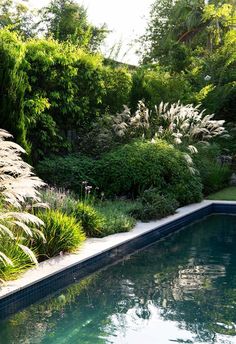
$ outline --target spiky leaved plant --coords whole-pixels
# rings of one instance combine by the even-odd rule
[[[29,201],[33,204],[40,201],[39,194],[37,189],[45,184],[41,180],[33,174],[31,166],[21,159],[21,154],[25,152],[23,148],[8,139],[12,137],[7,131],[0,129],[0,213],[0,240],[4,240],[6,237],[15,242],[30,258],[35,263],[37,263],[36,257],[28,247],[22,244],[22,240],[19,240],[20,237],[33,237],[34,235],[41,236],[43,241],[43,235],[39,229],[39,227],[43,225],[43,222],[36,216],[26,211],[27,205]],[[0,260],[5,264],[12,264],[11,260],[7,256],[7,255],[0,251]]]

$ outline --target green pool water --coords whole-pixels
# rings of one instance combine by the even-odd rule
[[[229,344],[236,343],[236,216],[224,215],[213,215],[200,222],[196,223],[141,251],[112,266],[66,288],[55,295],[29,307],[23,311],[0,323],[0,344],[35,344],[39,343],[48,344],[103,344],[107,343],[126,344],[142,344],[209,343]]]

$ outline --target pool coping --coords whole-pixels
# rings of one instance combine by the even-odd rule
[[[93,238],[87,239],[82,247],[78,252],[71,254],[67,254],[51,258],[41,263],[36,267],[28,270],[18,279],[14,281],[9,281],[5,285],[0,287],[0,318],[3,318],[52,293],[67,286],[75,281],[84,277],[131,254],[137,250],[142,248],[178,230],[194,221],[199,220],[203,217],[215,213],[221,213],[236,214],[236,201],[221,201],[205,200],[200,203],[189,205],[178,209],[175,214],[156,221],[151,221],[146,223],[138,222],[134,228],[128,232],[115,234],[102,238]]]

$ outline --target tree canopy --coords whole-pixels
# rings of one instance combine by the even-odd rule
[[[92,52],[97,51],[105,38],[108,32],[105,24],[101,25],[100,27],[90,24],[87,17],[87,11],[85,7],[79,4],[74,0],[51,0],[48,6],[44,7],[38,11],[30,9],[27,5],[27,1],[5,0],[0,0],[0,28],[7,28],[12,31],[16,31],[25,39],[32,37],[42,36],[51,37],[61,42],[69,41],[79,47]]]
[[[163,0],[159,1],[155,1],[152,6],[149,23],[145,34],[142,38],[144,45],[144,49],[142,53],[143,63],[158,62],[166,66],[175,71],[185,70],[191,63],[191,58],[196,56],[201,57],[214,51],[224,44],[226,35],[230,30],[234,29],[236,24],[235,1],[227,1],[181,0],[176,1],[170,0]]]
[[[87,17],[87,12],[84,6],[80,5],[73,0],[52,0],[49,5],[41,10],[41,24],[45,24],[44,25],[45,32],[47,36],[51,36],[61,42],[69,40],[75,44],[83,48],[87,48],[92,51],[97,50],[101,43],[105,38],[108,31],[107,30],[105,24],[100,27],[95,26],[89,23]]]

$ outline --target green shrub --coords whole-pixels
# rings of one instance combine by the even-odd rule
[[[79,202],[76,207],[75,212],[74,210],[74,215],[78,221],[80,221],[81,224],[84,231],[88,237],[99,237],[104,236],[102,232],[103,220],[103,216],[91,205],[87,204],[83,202]]]
[[[164,196],[166,195],[161,195],[159,194],[157,189],[154,188],[152,189],[145,190],[141,198],[140,199],[141,202],[139,208],[133,211],[131,214],[137,218],[143,221],[153,220],[162,218],[166,216],[170,215],[174,213],[178,206],[178,203],[175,198],[170,195]]]
[[[115,150],[104,155],[97,163],[96,169],[94,170],[97,180],[98,186],[104,191],[106,195],[129,195],[135,197],[141,194],[143,191],[152,187],[157,188],[160,194],[167,193],[174,194],[176,199],[181,205],[194,202],[200,201],[202,196],[201,191],[202,187],[200,179],[197,173],[192,174],[183,153],[176,149],[171,145],[161,140],[156,140],[155,142],[143,141],[136,141],[132,143],[121,146]]]
[[[103,68],[102,75],[106,92],[103,97],[104,110],[109,110],[110,113],[114,114],[122,109],[123,105],[129,103],[130,93],[132,85],[132,80],[130,72],[125,68],[120,67],[118,68],[108,66]]]
[[[36,168],[38,173],[42,178],[44,180],[51,185],[52,185],[72,190],[80,194],[82,182],[86,180],[90,185],[95,183],[92,177],[92,173],[94,166],[94,161],[88,157],[76,155],[69,155],[64,157],[60,156],[53,156],[44,160],[40,161]]]
[[[194,161],[197,168],[200,174],[200,176],[203,186],[203,191],[205,195],[209,195],[211,193],[222,189],[228,185],[231,172],[230,166],[226,165],[222,165],[217,161],[217,157],[221,155],[220,148],[215,144],[212,145],[204,146],[198,149],[199,153],[194,157]]]
[[[136,222],[135,218],[130,214],[139,206],[139,202],[135,202],[116,200],[111,201],[105,201],[98,203],[95,207],[104,218],[102,228],[102,236],[104,236],[122,232],[126,232],[133,228]]]
[[[153,109],[156,104],[160,104],[162,101],[172,103],[176,102],[179,100],[185,104],[191,101],[192,97],[192,89],[191,85],[187,79],[184,75],[179,73],[172,74],[168,72],[160,66],[149,66],[138,68],[133,74],[133,83],[131,93],[131,104],[133,109],[135,109],[136,105],[139,100],[143,99],[148,108]]]
[[[24,71],[25,57],[25,45],[16,34],[6,29],[0,29],[0,83],[1,87],[0,98],[0,127],[11,132],[14,136],[17,142],[28,152],[30,151],[30,146],[26,139],[26,120],[24,112],[24,99],[26,90],[29,86],[27,76]]]
[[[42,231],[45,237],[46,241],[45,243],[36,239],[34,243],[34,246],[39,256],[40,260],[58,255],[61,252],[72,252],[76,250],[81,244],[85,240],[85,236],[82,230],[81,224],[72,216],[66,215],[59,211],[49,210],[38,212],[38,217],[44,221],[45,225]]]

